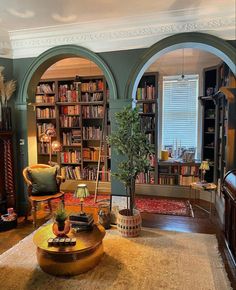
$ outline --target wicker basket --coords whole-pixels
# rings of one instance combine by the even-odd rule
[[[132,216],[128,216],[124,214],[128,211],[125,209],[121,209],[123,210],[120,210],[117,216],[117,228],[121,235],[125,237],[135,237],[139,235],[141,230],[141,226],[142,222],[140,213],[139,211],[134,209],[133,211],[134,215]]]

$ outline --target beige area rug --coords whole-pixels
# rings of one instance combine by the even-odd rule
[[[218,251],[217,239],[214,235],[183,233],[163,231],[143,228],[141,237],[130,239],[120,237],[115,229],[107,231],[104,243],[104,247],[105,253],[99,265],[85,274],[71,277],[58,278],[45,273],[41,270],[37,264],[36,255],[36,249],[32,241],[32,234],[27,237],[12,248],[0,256],[0,289],[8,290],[9,289],[28,289],[32,290],[41,289],[59,290],[64,289],[98,290],[115,289],[126,290],[135,289],[142,289],[149,290],[153,289],[206,290],[227,290],[232,289],[220,257]]]

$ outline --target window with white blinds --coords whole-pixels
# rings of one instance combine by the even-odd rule
[[[163,77],[163,104],[162,127],[162,144],[163,148],[166,146],[170,146],[177,143],[182,146],[188,148],[197,147],[197,124],[198,108],[197,104],[198,96],[198,75],[185,75],[183,80],[178,76],[173,76]]]

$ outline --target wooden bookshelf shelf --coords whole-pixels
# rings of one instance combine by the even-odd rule
[[[61,153],[55,154],[54,159],[61,166],[61,170],[68,181],[75,180],[95,180],[98,161],[98,152],[100,139],[96,135],[102,126],[102,121],[105,117],[105,127],[104,134],[108,135],[108,123],[106,110],[110,109],[107,103],[107,85],[104,76],[88,76],[81,77],[82,81],[77,83],[73,78],[68,78],[49,80],[41,80],[38,85],[36,94],[37,104],[36,108],[37,112],[36,123],[37,139],[45,131],[48,126],[53,126],[56,130],[56,136],[53,140],[59,140],[62,145]],[[110,181],[110,169],[111,161],[108,157],[109,151],[106,144],[104,150],[105,156],[102,161],[103,173],[99,178],[103,178],[103,181]],[[43,163],[47,162],[45,153],[49,150],[49,144],[38,142],[38,162]],[[85,159],[84,155],[88,158],[92,159]],[[49,95],[53,90],[53,94]]]

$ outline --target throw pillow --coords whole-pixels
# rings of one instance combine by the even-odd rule
[[[57,193],[58,191],[56,179],[57,172],[57,168],[56,167],[53,167],[49,168],[34,168],[28,169],[28,174],[30,179],[32,183],[32,195],[49,195]]]

